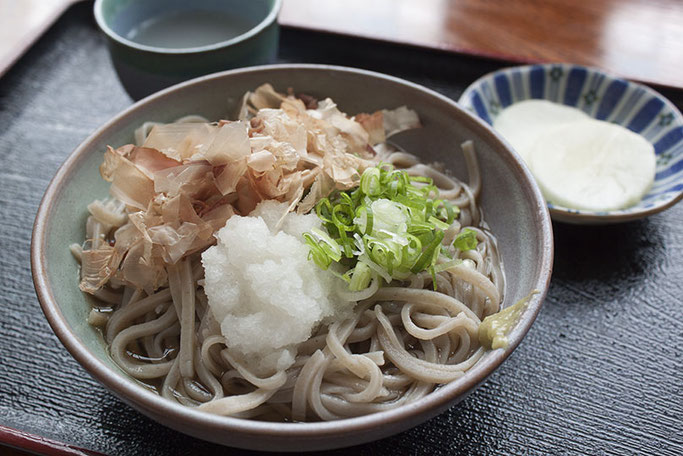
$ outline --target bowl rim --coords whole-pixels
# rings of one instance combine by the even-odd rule
[[[179,55],[194,54],[226,48],[247,40],[257,35],[277,20],[277,18],[281,9],[283,0],[272,0],[273,4],[268,13],[258,24],[245,32],[237,36],[230,39],[207,45],[183,48],[170,48],[146,45],[138,43],[128,39],[114,31],[109,25],[104,17],[103,10],[103,3],[108,0],[95,0],[93,10],[96,22],[102,32],[106,34],[110,39],[126,47],[141,51],[167,55]]]
[[[497,75],[510,73],[514,71],[529,71],[533,68],[544,68],[563,67],[564,69],[577,68],[603,76],[608,80],[625,82],[629,86],[641,89],[647,94],[662,101],[674,114],[674,118],[683,128],[683,114],[671,101],[654,89],[642,83],[623,78],[611,72],[595,67],[566,62],[535,63],[533,64],[508,66],[485,74],[474,81],[465,89],[457,102],[470,111],[471,105],[470,101],[471,93],[478,91],[483,82],[494,79]],[[656,204],[651,207],[629,212],[613,211],[595,211],[577,210],[549,204],[549,210],[551,217],[554,221],[574,224],[596,225],[622,223],[641,219],[656,214],[672,207],[683,199],[683,189],[681,189],[676,196],[662,204]],[[504,137],[503,139],[516,155],[517,153]],[[478,114],[472,113],[478,118]]]
[[[66,159],[50,182],[40,203],[35,220],[31,242],[31,265],[33,281],[42,310],[54,332],[73,357],[97,380],[121,399],[149,416],[169,416],[175,418],[178,425],[175,429],[189,433],[194,429],[203,429],[204,433],[229,430],[240,433],[244,437],[271,437],[289,441],[305,438],[319,442],[326,438],[351,436],[392,424],[404,430],[440,413],[483,381],[516,349],[536,319],[549,287],[553,262],[553,234],[548,210],[540,191],[523,163],[485,122],[465,110],[452,100],[426,87],[395,77],[375,72],[347,67],[315,64],[278,64],[252,67],[225,71],[197,78],[168,88],[140,100],[113,117],[82,142]],[[70,327],[57,303],[47,276],[48,266],[46,255],[47,239],[51,213],[70,176],[87,157],[89,148],[101,137],[116,129],[117,124],[147,104],[171,96],[177,90],[241,74],[282,70],[293,71],[333,72],[369,77],[423,92],[465,114],[463,121],[476,130],[488,141],[499,142],[509,156],[503,158],[522,175],[520,181],[527,195],[540,230],[536,243],[539,249],[538,270],[533,287],[539,291],[527,305],[515,328],[508,335],[508,348],[490,351],[487,357],[480,361],[460,379],[445,385],[415,402],[382,412],[356,417],[326,422],[276,423],[221,416],[198,411],[180,404],[174,403],[114,372],[93,354]],[[347,444],[319,445],[311,448],[334,448],[358,444],[374,439],[367,436],[358,440],[349,440]],[[245,448],[260,448],[256,441]],[[414,420],[419,416],[424,417],[421,421]]]

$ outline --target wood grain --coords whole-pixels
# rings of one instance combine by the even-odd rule
[[[79,0],[0,0],[0,78],[11,66],[52,24],[68,7]]]
[[[683,0],[610,0],[588,1],[564,0],[351,0],[285,0],[279,19],[281,25],[351,35],[519,62],[570,62],[598,67],[630,79],[674,87],[683,88]]]
[[[25,432],[5,426],[0,425],[0,456],[29,456],[29,454],[19,449],[24,449],[34,454],[44,454],[47,456],[103,456],[98,453],[93,452],[73,447],[62,442],[42,437],[38,435]]]

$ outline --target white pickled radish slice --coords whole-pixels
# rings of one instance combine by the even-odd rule
[[[494,121],[493,126],[513,147],[518,154],[528,163],[528,155],[537,138],[551,128],[579,120],[589,119],[588,115],[578,109],[544,100],[526,100],[514,104],[504,109]]]
[[[595,211],[607,211],[625,208],[639,202],[653,183],[655,172],[655,156],[653,146],[645,138],[618,125],[592,119],[586,119],[558,126],[539,136],[530,151],[528,163],[537,182],[547,200],[554,204],[576,209]]]

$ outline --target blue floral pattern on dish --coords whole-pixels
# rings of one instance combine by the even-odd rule
[[[614,77],[596,69],[570,64],[543,64],[508,68],[484,76],[468,87],[458,102],[490,125],[502,109],[514,103],[529,99],[544,99],[578,108],[594,118],[618,124],[640,134],[654,145],[657,161],[655,181],[647,195],[636,205],[622,210],[605,212],[595,212],[571,209],[549,204],[553,219],[573,223],[608,223],[632,220],[658,212],[671,206],[683,198],[683,117],[673,104],[653,90],[643,85]]]

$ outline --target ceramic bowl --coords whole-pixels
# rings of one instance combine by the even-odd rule
[[[34,283],[44,312],[57,336],[88,372],[124,401],[155,420],[179,431],[222,444],[252,449],[300,451],[350,446],[381,438],[410,428],[444,411],[461,400],[498,367],[521,342],[539,311],[550,280],[553,255],[552,234],[548,210],[536,185],[520,161],[486,124],[459,107],[455,102],[426,88],[393,77],[355,69],[315,65],[275,65],[217,73],[172,87],[142,100],[113,118],[82,143],[67,159],[51,182],[41,203],[35,222],[31,254]],[[71,256],[69,244],[83,242],[87,203],[108,195],[108,184],[101,179],[98,170],[107,144],[117,146],[132,142],[134,129],[146,121],[169,121],[190,113],[200,114],[210,119],[232,118],[244,92],[267,82],[281,90],[291,87],[316,97],[330,97],[347,113],[367,112],[406,105],[418,111],[424,127],[395,135],[397,145],[420,156],[425,162],[442,161],[459,179],[467,179],[465,164],[458,144],[470,138],[476,146],[483,182],[481,203],[491,229],[496,233],[506,272],[505,306],[509,306],[535,289],[539,290],[510,334],[508,347],[487,352],[479,362],[461,378],[438,389],[419,401],[382,413],[330,422],[278,423],[223,417],[200,412],[161,398],[124,374],[110,358],[100,332],[86,323],[91,304],[78,287],[78,264]]]
[[[119,78],[129,95],[136,100],[168,86],[199,76],[227,69],[271,63],[277,54],[279,32],[277,18],[283,0],[195,0],[191,2],[183,0],[147,0],[143,2],[128,0],[95,0],[94,13],[98,25],[106,36],[113,64]]]
[[[621,210],[597,212],[571,209],[548,203],[552,220],[580,224],[605,224],[634,220],[657,213],[674,205],[683,198],[683,117],[677,108],[660,94],[644,85],[618,78],[596,69],[570,64],[545,64],[508,68],[485,75],[468,87],[459,100],[461,105],[491,125],[501,110],[513,103],[529,99],[543,99],[578,108],[594,118],[618,124],[643,136],[654,145],[656,157],[656,174],[653,186],[640,202],[634,206]]]

